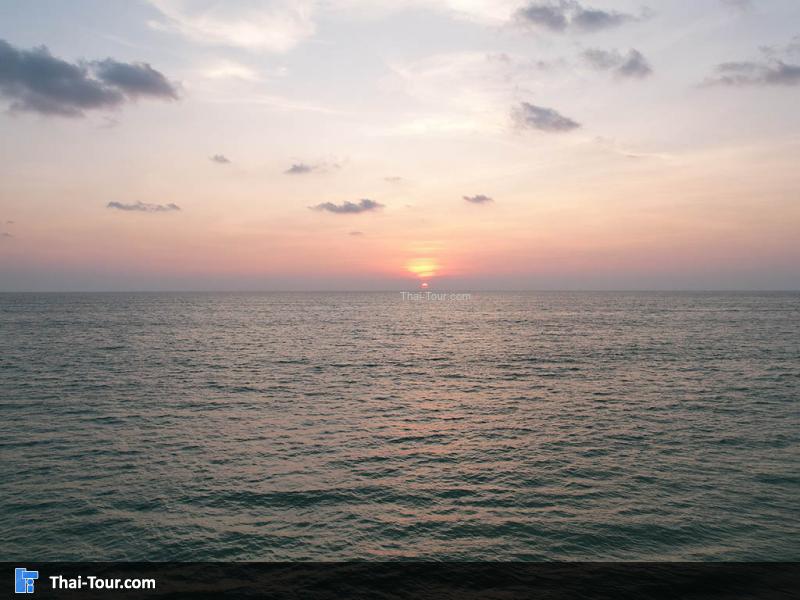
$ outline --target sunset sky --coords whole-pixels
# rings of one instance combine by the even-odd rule
[[[142,1],[0,1],[0,290],[408,290],[427,280],[432,289],[800,289],[800,3],[795,0],[594,0],[538,2],[496,0]]]

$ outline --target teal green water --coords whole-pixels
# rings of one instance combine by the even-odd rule
[[[308,294],[0,294],[0,519],[2,560],[312,560],[417,558],[439,560],[800,560],[800,294],[497,293],[450,301],[402,301],[400,294]]]

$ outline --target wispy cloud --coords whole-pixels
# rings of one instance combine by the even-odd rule
[[[749,61],[724,63],[717,65],[714,75],[706,79],[705,85],[717,85],[741,87],[750,86],[791,86],[800,85],[800,65],[787,63],[781,60],[773,60],[766,62],[753,62]]]
[[[323,203],[310,207],[312,210],[328,212],[336,214],[356,214],[366,212],[375,211],[381,209],[384,205],[370,199],[362,199],[356,203],[348,201],[338,205],[330,202]]]
[[[800,34],[784,45],[766,45],[759,48],[762,58],[755,60],[733,61],[721,63],[715,67],[713,75],[706,78],[702,85],[709,86],[749,87],[758,86],[793,86],[800,85],[800,64],[793,62],[796,55],[800,54]]]
[[[618,76],[624,78],[643,78],[652,74],[652,69],[648,62],[641,52],[635,49],[631,49],[624,55],[617,50],[588,49],[581,54],[584,59],[592,68],[599,70],[613,71]]]
[[[213,162],[219,164],[229,164],[232,162],[225,155],[221,154],[216,154],[212,156],[211,155],[210,160]]]
[[[37,112],[41,114],[74,117],[83,116],[85,110],[116,108],[127,101],[145,97],[167,100],[174,100],[178,98],[177,86],[167,80],[165,76],[146,63],[122,63],[109,58],[101,61],[71,63],[53,56],[46,47],[42,46],[28,50],[16,48],[4,40],[0,40],[0,95],[11,100],[10,110]]]
[[[471,196],[463,196],[463,200],[464,200],[470,203],[477,204],[484,204],[493,202],[492,198],[482,194]]]
[[[149,0],[151,4],[161,13],[161,19],[150,23],[154,28],[177,32],[195,42],[214,45],[224,45],[262,51],[286,52],[315,33],[313,16],[316,3],[309,0],[252,0],[246,3],[226,2],[202,3],[179,0]]]
[[[431,55],[418,60],[391,63],[392,75],[391,84],[425,108],[419,112],[401,113],[400,118],[390,129],[391,134],[422,135],[433,133],[474,132],[497,133],[504,131],[508,116],[508,105],[517,97],[521,89],[536,89],[552,84],[553,75],[567,64],[562,59],[548,60],[510,53],[488,53],[484,51],[466,51]]]
[[[575,0],[561,0],[552,2],[544,2],[534,1],[518,9],[514,14],[516,21],[522,25],[531,26],[555,32],[576,31],[591,32],[616,27],[625,23],[638,20],[637,16],[612,10],[608,11],[589,7],[585,7]]]
[[[386,182],[394,184],[398,184],[403,182],[405,180],[401,177],[397,176],[388,176],[383,178]]]
[[[561,114],[554,109],[535,105],[526,102],[522,102],[512,109],[512,118],[518,128],[523,129],[535,129],[548,132],[567,132],[581,127],[579,123]]]
[[[199,70],[199,74],[203,77],[216,80],[225,79],[237,79],[243,81],[256,82],[262,79],[261,74],[253,68],[233,61],[220,59],[209,65]]]
[[[669,154],[652,152],[644,152],[627,147],[613,138],[603,137],[599,136],[594,138],[594,142],[605,149],[615,154],[631,160],[652,159],[667,160],[671,158]]]
[[[307,174],[312,172],[318,168],[317,166],[303,163],[296,163],[291,165],[284,173],[286,174],[297,175]]]
[[[359,231],[351,231],[347,234],[354,237],[360,237],[364,235],[363,232]]]
[[[14,237],[11,233],[7,232],[2,232],[1,234],[0,232],[0,237],[7,238],[12,238]]]
[[[173,203],[165,204],[158,204],[144,203],[140,201],[133,203],[123,203],[114,201],[107,204],[107,208],[125,211],[142,212],[153,213],[179,211],[181,210],[179,206]]]
[[[761,46],[759,49],[768,59],[774,59],[783,57],[787,60],[797,55],[800,55],[800,35],[795,35],[788,44],[782,45],[769,45]]]
[[[314,172],[327,172],[331,169],[341,169],[341,164],[337,162],[331,162],[323,161],[316,163],[309,163],[301,162],[292,164],[289,168],[284,171],[285,174],[294,175],[302,175]]]

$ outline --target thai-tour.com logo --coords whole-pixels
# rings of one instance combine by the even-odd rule
[[[49,580],[50,588],[54,590],[79,590],[83,589],[98,590],[156,590],[156,580],[152,578],[109,578],[79,575],[75,577],[65,577],[59,574],[46,577],[45,581]],[[26,568],[15,568],[15,593],[20,594],[33,594],[35,589],[35,582],[39,577],[39,572],[30,570]]]
[[[35,580],[37,580],[39,576],[38,571],[31,571],[24,568],[15,568],[15,593],[20,594],[33,594],[35,587]]]

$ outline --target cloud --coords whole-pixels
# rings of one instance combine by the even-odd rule
[[[575,10],[570,24],[584,31],[594,31],[616,27],[630,21],[636,20],[632,15],[613,11],[606,11],[594,9],[584,9],[578,6]]]
[[[161,13],[161,20],[149,23],[154,28],[177,32],[195,42],[212,45],[221,45],[281,53],[290,50],[302,41],[312,36],[316,30],[313,19],[316,2],[309,0],[247,0],[243,2],[192,2],[184,0],[150,0],[150,4]]]
[[[364,235],[363,232],[359,231],[350,231],[348,234],[349,236],[360,237]]]
[[[479,194],[474,196],[463,196],[464,200],[470,203],[477,204],[484,204],[493,202],[492,198],[482,194]]]
[[[527,6],[519,9],[516,14],[517,18],[525,23],[542,27],[554,31],[564,31],[567,27],[569,23],[564,3],[559,5],[551,4],[542,4],[532,3]]]
[[[301,162],[292,164],[288,169],[284,171],[285,174],[294,175],[302,175],[314,172],[328,172],[332,169],[341,169],[342,167],[341,163],[335,162],[321,161],[321,162],[310,164]]]
[[[701,85],[706,86],[750,87],[757,86],[793,86],[800,85],[800,64],[794,63],[795,55],[800,54],[800,35],[794,37],[787,45],[761,46],[759,49],[763,58],[759,60],[731,61],[718,64],[714,70],[714,74],[706,78]]]
[[[159,98],[176,100],[178,96],[176,87],[167,80],[165,76],[146,63],[124,63],[108,58],[93,63],[94,72],[98,78],[107,84],[117,88],[131,98],[137,98],[141,96],[149,96]]]
[[[519,4],[518,0],[372,0],[147,0],[160,14],[148,24],[155,29],[177,33],[195,42],[209,45],[238,47],[256,51],[287,52],[315,34],[317,21],[327,17],[366,20],[390,19],[399,13],[420,9],[475,23],[499,26],[506,21],[512,9]]]
[[[621,54],[618,50],[587,49],[582,55],[585,61],[593,68],[599,70],[613,70],[617,76],[627,78],[643,78],[652,74],[652,69],[643,54],[635,49],[630,49],[626,55]]]
[[[200,75],[209,79],[235,79],[252,82],[257,82],[262,79],[261,72],[248,66],[229,60],[219,59],[199,71]],[[285,72],[280,68],[275,75],[279,75]]]
[[[582,54],[583,59],[593,68],[600,70],[608,70],[619,66],[622,61],[622,57],[618,51],[608,51],[600,49],[591,49],[591,48],[584,51]]]
[[[704,85],[715,86],[719,85],[736,87],[757,86],[791,86],[800,85],[800,65],[788,64],[781,60],[772,60],[768,62],[729,62],[718,65],[715,70],[715,75],[706,79]]]
[[[310,173],[318,168],[318,167],[314,165],[310,165],[303,163],[295,163],[283,173],[288,174],[297,175]]]
[[[574,30],[588,32],[592,32],[612,28],[637,19],[635,16],[617,11],[607,11],[583,6],[575,0],[559,0],[550,2],[532,2],[518,9],[514,14],[516,21],[521,24],[540,28],[555,32],[562,32]]]
[[[181,211],[180,207],[173,203],[165,204],[154,204],[139,202],[128,204],[117,202],[110,202],[107,204],[107,208],[125,211],[144,212],[152,213],[161,212]]]
[[[218,164],[230,164],[231,162],[227,157],[221,154],[216,154],[212,156],[211,155],[210,160]]]
[[[53,56],[46,47],[42,46],[28,50],[15,48],[4,40],[0,40],[0,95],[11,100],[10,110],[37,112],[41,114],[74,117],[83,116],[85,110],[116,108],[128,101],[143,97],[151,97],[166,100],[178,99],[177,89],[160,73],[145,63],[122,63],[109,59],[101,61],[70,63]]]
[[[639,50],[631,49],[622,65],[616,70],[621,76],[626,77],[643,78],[652,74],[652,68]]]
[[[14,237],[11,233],[7,232],[2,232],[0,235],[1,237],[8,238],[12,238]]]
[[[386,176],[388,177],[384,177],[384,181],[389,182],[387,183],[397,184],[401,183],[405,180],[401,177],[397,176]]]
[[[522,129],[529,128],[550,132],[566,132],[580,127],[580,124],[573,120],[562,115],[552,108],[543,107],[534,105],[527,102],[522,102],[512,110],[512,117],[517,126]]]
[[[16,223],[12,220],[7,220],[6,223],[8,225],[13,225]]]
[[[109,108],[117,106],[125,100],[124,95],[118,90],[107,86],[91,77],[86,66],[72,64],[54,57],[44,46],[30,50],[18,50],[4,40],[0,40],[0,95],[12,100],[11,110],[24,110],[64,116],[81,116],[84,109]]]
[[[771,59],[780,58],[782,55],[786,60],[795,55],[800,54],[800,35],[795,35],[789,43],[785,45],[769,46],[762,46],[759,48],[766,57]]]
[[[362,199],[357,203],[347,201],[339,205],[329,202],[319,204],[310,208],[313,210],[330,212],[336,214],[355,214],[373,211],[383,208],[384,205],[369,199]]]

